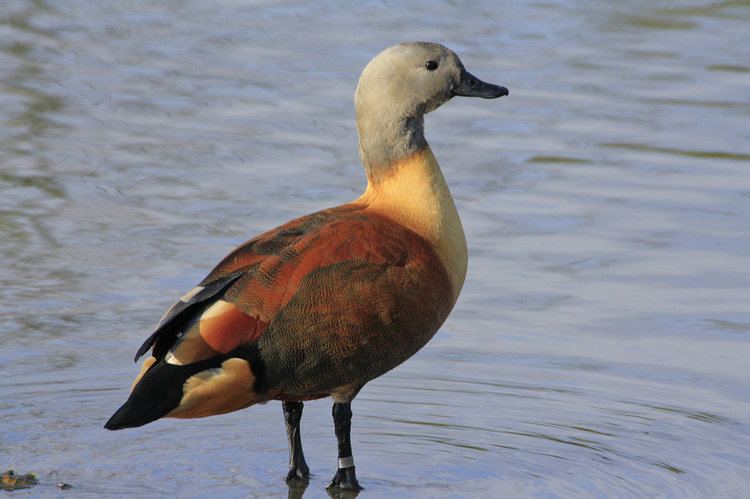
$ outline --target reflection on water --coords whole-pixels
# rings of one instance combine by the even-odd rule
[[[720,159],[742,161],[750,161],[750,154],[734,153],[719,151],[683,150],[666,147],[659,147],[633,143],[604,143],[599,145],[604,147],[615,148],[654,153],[658,153],[695,158]]]
[[[750,183],[747,175],[750,68],[745,54],[748,2],[696,0],[598,4],[584,1],[462,5],[436,0],[401,5],[273,2],[54,2],[11,0],[0,11],[0,327],[0,470],[34,471],[41,480],[33,495],[58,495],[57,482],[71,482],[77,495],[259,496],[326,497],[323,488],[335,469],[335,444],[328,402],[308,403],[301,429],[314,478],[308,489],[288,489],[282,480],[287,456],[281,409],[276,403],[208,420],[159,422],[136,431],[105,433],[100,426],[122,399],[135,369],[127,362],[165,307],[197,282],[234,244],[292,217],[355,198],[364,182],[357,156],[351,97],[360,69],[379,49],[405,39],[432,39],[454,47],[478,76],[507,85],[513,92],[506,102],[454,101],[427,119],[428,136],[445,170],[464,221],[471,252],[469,278],[455,312],[432,343],[405,365],[367,386],[354,403],[353,436],[359,475],[367,496],[741,496],[750,484],[750,383],[745,370],[749,354]]]

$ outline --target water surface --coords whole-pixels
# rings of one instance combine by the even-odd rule
[[[64,495],[54,487],[59,480],[73,484],[76,496],[153,495],[254,497],[285,496],[286,443],[279,404],[269,404],[226,416],[194,421],[161,421],[135,431],[105,432],[100,426],[124,399],[136,368],[129,359],[168,305],[196,283],[233,245],[293,217],[355,198],[365,183],[357,157],[352,98],[360,69],[381,49],[402,40],[438,40],[457,51],[474,75],[511,88],[511,96],[498,101],[456,99],[427,119],[427,134],[456,198],[470,246],[470,270],[461,299],[437,337],[413,359],[367,386],[354,403],[353,444],[364,497],[430,497],[743,496],[750,485],[750,311],[750,60],[746,43],[750,4],[742,1],[639,1],[605,4],[583,0],[534,2],[474,2],[471,8],[448,1],[338,3],[149,1],[4,1],[0,17],[0,468],[37,473],[42,484],[21,495]],[[328,400],[306,404],[302,433],[314,477],[304,497],[326,497],[323,488],[334,472],[336,452]]]

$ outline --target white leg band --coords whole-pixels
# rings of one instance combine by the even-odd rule
[[[338,468],[341,469],[354,467],[354,463],[353,456],[349,456],[349,457],[342,458],[338,458]]]

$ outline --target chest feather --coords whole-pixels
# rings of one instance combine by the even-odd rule
[[[369,178],[367,190],[357,201],[367,205],[367,210],[372,210],[395,221],[420,235],[431,244],[448,274],[453,288],[453,300],[456,300],[465,280],[468,259],[466,241],[461,222],[454,202],[439,166],[430,149],[426,148],[389,166],[386,173],[378,177],[377,182]]]

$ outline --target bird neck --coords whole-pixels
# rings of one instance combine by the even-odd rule
[[[379,167],[375,172],[368,170],[368,185],[366,191],[356,202],[365,204],[367,209],[385,216],[406,227],[421,236],[430,243],[446,270],[453,285],[455,301],[463,284],[467,269],[467,247],[462,225],[453,199],[438,163],[426,141],[423,147],[384,166]]]
[[[377,178],[387,175],[390,167],[401,159],[411,156],[428,146],[424,136],[424,115],[416,112],[410,113],[394,109],[389,104],[387,99],[374,103],[365,96],[359,96],[356,101],[356,117],[359,140],[359,151],[362,162],[369,178]]]

